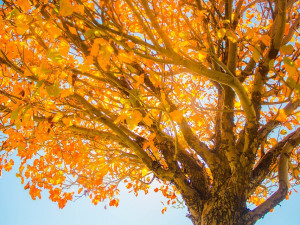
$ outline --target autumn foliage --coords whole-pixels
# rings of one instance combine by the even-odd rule
[[[60,208],[75,197],[88,196],[94,204],[105,201],[111,206],[118,206],[119,184],[124,182],[128,191],[148,193],[151,183],[155,183],[155,192],[162,192],[169,205],[175,204],[179,193],[188,207],[193,224],[253,224],[289,195],[299,180],[300,108],[300,72],[300,40],[299,35],[300,13],[300,1],[290,0],[104,0],[97,1],[84,0],[4,0],[0,12],[0,115],[2,142],[0,152],[0,170],[10,171],[16,158],[21,162],[17,175],[33,199],[41,198],[41,190],[48,189],[52,201],[57,202]],[[251,211],[247,202],[255,206]]]

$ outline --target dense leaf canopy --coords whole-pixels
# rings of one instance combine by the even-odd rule
[[[0,114],[2,146],[0,150],[0,169],[10,170],[14,164],[12,157],[14,150],[21,161],[18,175],[33,199],[41,196],[41,189],[48,189],[51,200],[57,202],[60,208],[76,196],[89,196],[94,204],[109,198],[109,205],[118,206],[118,186],[120,182],[125,182],[129,191],[148,191],[153,180],[159,181],[155,191],[161,191],[168,199],[168,204],[175,204],[178,194],[182,195],[192,215],[203,205],[194,206],[193,199],[208,200],[224,187],[239,193],[239,198],[259,206],[247,215],[258,219],[286,197],[287,189],[298,183],[300,130],[299,125],[300,86],[299,82],[300,50],[299,26],[300,22],[300,2],[296,0],[217,0],[103,0],[98,1],[86,0],[12,0],[3,2],[0,12]]]

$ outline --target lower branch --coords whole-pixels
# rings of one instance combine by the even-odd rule
[[[284,200],[288,192],[288,185],[289,181],[288,176],[288,168],[289,170],[288,164],[290,155],[294,147],[291,143],[287,142],[286,143],[283,147],[283,151],[280,156],[278,172],[279,182],[279,186],[278,190],[263,203],[253,210],[253,211],[249,212],[251,222],[255,222],[256,221],[262,217],[277,205],[283,200]]]
[[[256,188],[265,178],[269,173],[269,172],[273,166],[277,163],[277,157],[282,154],[285,150],[287,146],[292,146],[292,148],[294,148],[300,144],[300,128],[298,128],[298,129],[279,142],[271,149],[267,152],[264,156],[257,164],[253,171],[252,170],[252,175],[251,180],[249,186],[249,195],[251,195]]]

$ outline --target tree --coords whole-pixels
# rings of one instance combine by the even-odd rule
[[[194,224],[253,224],[291,194],[292,187],[299,182],[299,159],[300,129],[299,124],[300,86],[299,82],[300,48],[299,28],[300,20],[300,1],[294,0],[217,0],[104,0],[100,1],[74,0],[4,0],[1,10],[0,50],[1,78],[1,129],[4,134],[0,154],[0,169],[10,170],[14,163],[11,157],[14,149],[21,161],[18,175],[33,199],[40,196],[41,189],[48,189],[51,200],[57,202],[61,208],[76,195],[88,195],[94,204],[109,198],[109,206],[117,206],[118,183],[125,182],[129,190],[136,193],[141,190],[147,193],[151,183],[155,180],[161,185],[154,190],[161,191],[168,200],[168,204],[175,204],[179,192],[187,206]],[[247,202],[257,205],[251,211]],[[77,194],[70,190],[76,188]]]

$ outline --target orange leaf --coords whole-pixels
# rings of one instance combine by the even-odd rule
[[[25,191],[26,190],[30,188],[30,183],[28,182],[24,187]]]
[[[292,130],[293,129],[291,123],[286,123],[285,126],[290,130]]]
[[[182,119],[183,119],[183,115],[182,114],[179,110],[176,110],[172,112],[171,111],[170,115],[173,120],[179,123],[181,123]]]
[[[278,121],[283,122],[286,120],[287,116],[285,113],[286,112],[282,109],[280,109],[279,114],[277,118]]]
[[[109,206],[113,206],[118,207],[119,203],[119,199],[113,199],[109,202]]]
[[[262,35],[261,37],[261,41],[265,44],[263,45],[269,46],[270,45],[271,39],[269,35]]]
[[[150,117],[148,113],[144,119],[143,117],[143,121],[147,124],[146,125],[150,127],[153,123],[152,119]]]
[[[71,3],[70,0],[60,0],[60,10],[59,12],[61,16],[68,16],[72,15],[72,14],[74,10],[74,8]]]

